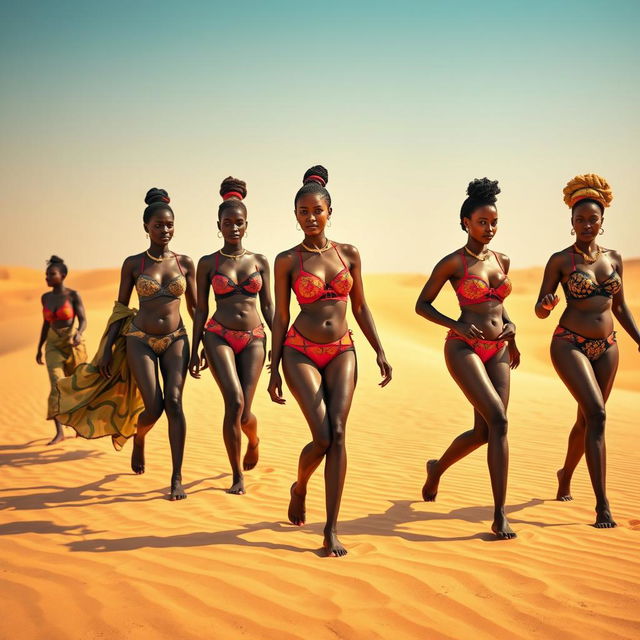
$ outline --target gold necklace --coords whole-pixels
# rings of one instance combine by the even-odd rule
[[[579,253],[587,264],[592,264],[597,261],[601,254],[601,249],[597,244],[596,246],[597,250],[595,256],[592,257],[588,254],[584,252],[574,243],[573,246],[577,253]]]
[[[172,256],[166,256],[160,257],[158,258],[149,253],[149,250],[146,250],[146,255],[151,259],[156,262],[162,262]]]
[[[477,254],[473,252],[465,245],[464,250],[470,255],[481,261],[484,261],[489,255],[489,251],[487,250],[483,256]]]
[[[235,260],[237,260],[244,256],[247,252],[248,251],[244,248],[240,254],[229,254],[225,253],[221,250],[219,250],[219,252],[222,256]]]
[[[311,252],[322,253],[330,249],[332,246],[331,242],[327,239],[327,244],[323,247],[319,248],[311,247],[307,246],[303,241],[301,244],[307,251]]]

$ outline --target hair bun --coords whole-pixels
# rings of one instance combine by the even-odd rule
[[[602,204],[603,207],[609,207],[613,198],[612,190],[606,179],[596,174],[585,174],[576,176],[563,188],[564,201],[570,209],[579,201],[585,199],[592,199]]]
[[[221,197],[225,200],[231,198],[235,198],[239,200],[243,200],[247,194],[246,182],[242,180],[229,176],[222,181],[219,192]]]
[[[145,204],[150,205],[156,203],[170,203],[170,199],[169,195],[167,191],[161,188],[153,187],[147,193],[145,197]]]
[[[467,194],[472,201],[481,201],[487,204],[495,204],[498,195],[501,191],[496,180],[490,180],[486,177],[481,179],[475,179],[469,183],[467,190]]]
[[[58,256],[56,255],[52,255],[47,262],[47,264],[51,265],[52,264],[64,264],[64,260]]]
[[[315,165],[306,171],[303,177],[303,184],[306,184],[310,182],[315,182],[319,184],[324,188],[328,182],[329,177],[327,169],[321,165]]]

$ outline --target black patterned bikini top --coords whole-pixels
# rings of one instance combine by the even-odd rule
[[[620,291],[622,284],[621,279],[615,269],[604,282],[599,283],[588,273],[577,269],[575,263],[575,254],[571,250],[573,269],[566,282],[562,283],[563,288],[567,299],[584,299],[596,296],[602,296],[611,298]]]
[[[160,297],[178,298],[186,292],[186,280],[177,255],[173,253],[181,274],[173,278],[165,285],[161,285],[155,278],[144,274],[145,260],[143,255],[141,264],[140,275],[136,278],[135,287],[139,297],[140,302],[143,302]]]

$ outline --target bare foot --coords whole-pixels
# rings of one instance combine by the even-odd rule
[[[144,441],[143,439],[141,444],[137,443],[135,437],[133,443],[133,448],[131,458],[131,468],[134,473],[138,475],[143,474],[145,471]]]
[[[225,492],[229,494],[240,495],[245,495],[244,479],[242,475],[238,477],[234,477],[232,486]]]
[[[56,433],[56,434],[52,440],[47,443],[47,446],[56,444],[62,441],[66,438],[61,430]]]
[[[492,529],[493,533],[500,539],[512,539],[517,537],[517,534],[512,530],[504,513],[499,512],[495,514]]]
[[[257,465],[259,457],[259,445],[260,441],[258,439],[255,445],[252,446],[248,443],[247,449],[245,455],[243,459],[243,470],[251,470]]]
[[[596,510],[596,520],[593,526],[596,528],[613,528],[617,526],[617,523],[613,520],[608,504],[607,506]]]
[[[557,493],[556,500],[561,501],[572,501],[573,499],[570,490],[570,484],[571,478],[565,477],[564,469],[560,469],[557,471],[558,485],[558,489]]]
[[[436,467],[438,460],[436,459],[431,459],[426,464],[427,478],[422,489],[422,494],[423,500],[428,502],[435,501],[437,494],[439,483],[439,476],[436,475]]]
[[[178,500],[186,499],[187,495],[181,483],[181,475],[175,474],[177,475],[172,476],[171,483],[170,501]]]
[[[305,524],[306,518],[305,505],[306,493],[300,496],[296,491],[297,481],[291,485],[290,494],[291,498],[288,510],[288,518],[291,523],[297,526],[301,526]]]
[[[323,543],[323,547],[328,557],[340,557],[344,556],[348,553],[337,537],[336,532],[332,531],[327,532],[325,531]]]

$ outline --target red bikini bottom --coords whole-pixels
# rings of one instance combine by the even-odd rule
[[[234,330],[226,328],[212,317],[205,326],[205,330],[215,334],[221,337],[229,344],[236,355],[240,353],[255,339],[265,339],[264,325],[261,324],[251,330]]]
[[[459,335],[450,329],[446,336],[446,340],[461,340],[467,343],[480,358],[483,363],[485,363],[497,354],[507,343],[503,340],[470,339]]]
[[[355,351],[351,331],[349,330],[339,339],[333,342],[327,343],[316,343],[307,339],[298,332],[292,325],[284,339],[284,345],[293,348],[306,356],[320,369],[324,368],[337,356],[346,351]]]
[[[595,361],[609,349],[612,345],[616,344],[616,332],[614,331],[608,336],[604,338],[587,338],[558,325],[554,331],[553,338],[563,339],[568,341],[575,345],[590,361]]]

